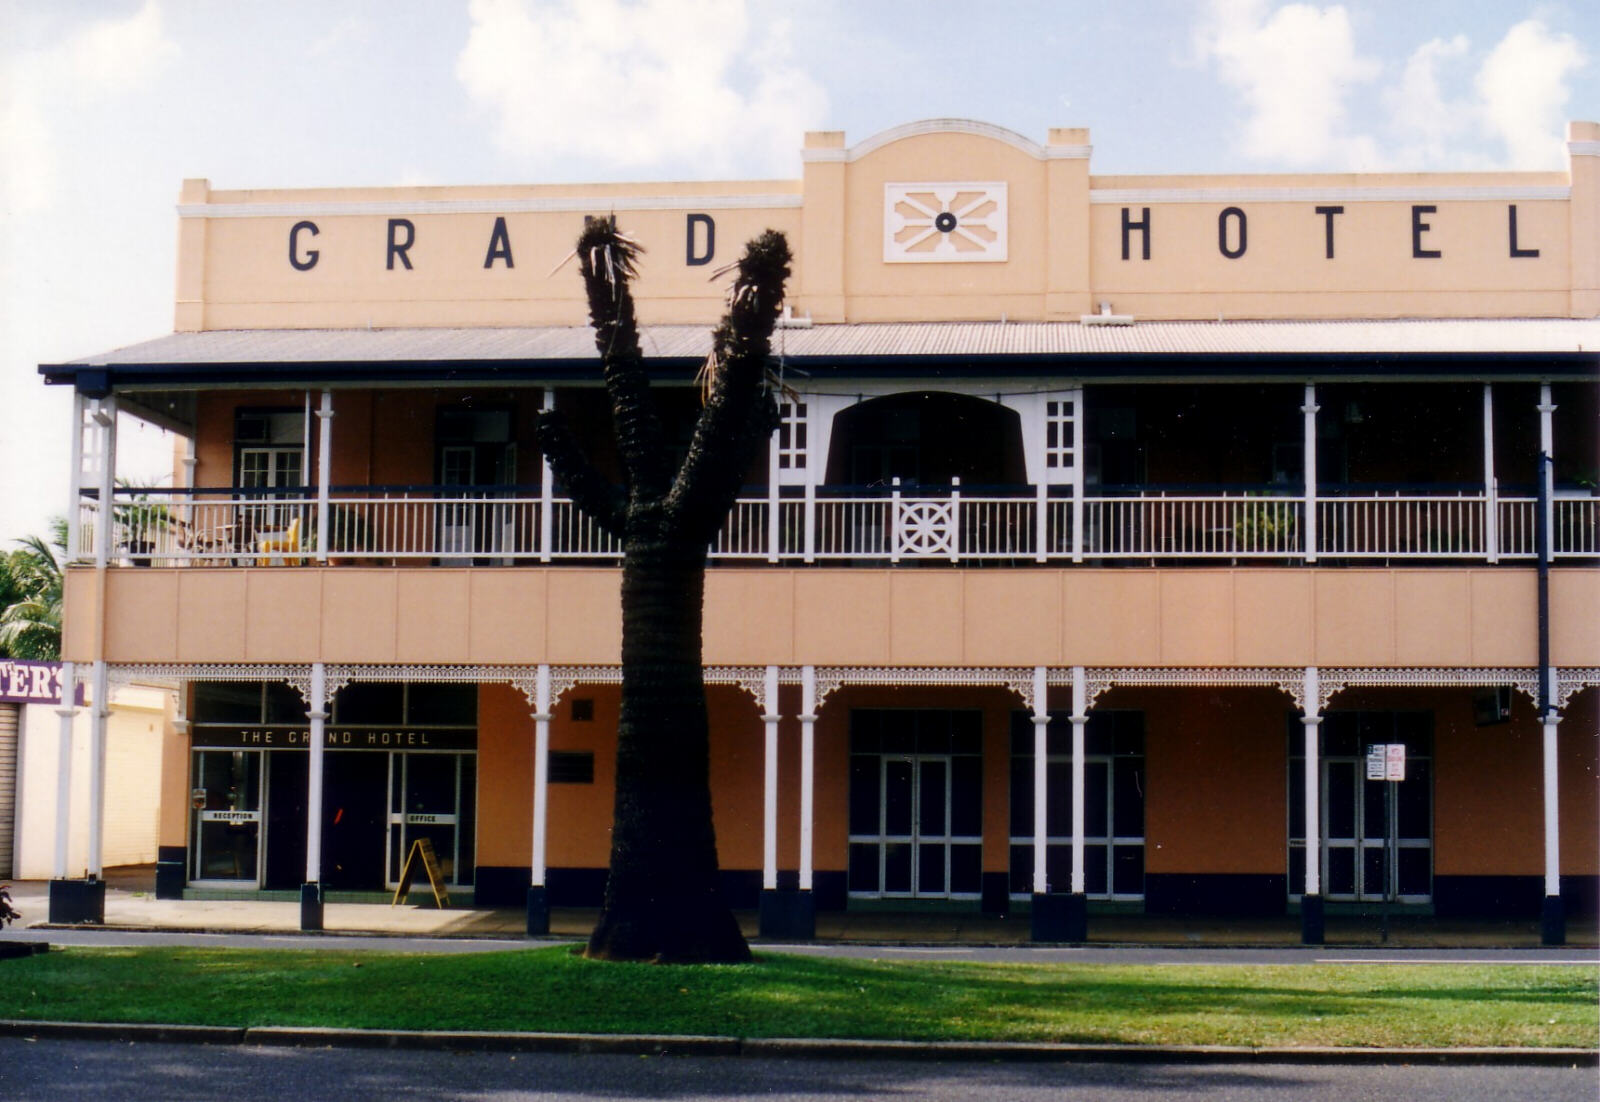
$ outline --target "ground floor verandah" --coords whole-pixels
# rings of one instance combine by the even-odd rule
[[[835,936],[851,924],[887,922],[1078,941],[1112,930],[1196,922],[1325,936],[1385,911],[1400,922],[1535,922],[1554,898],[1561,917],[1592,925],[1600,874],[1595,670],[1557,671],[1553,726],[1535,713],[1535,671],[1462,669],[760,668],[710,669],[713,794],[725,891],[732,906],[753,912],[757,930],[775,937]],[[608,857],[619,671],[606,667],[175,667],[112,667],[117,678],[164,676],[183,686],[184,728],[161,772],[162,852],[155,894],[180,906],[302,898],[301,923],[318,927],[344,899],[385,899],[415,841],[428,839],[455,904],[523,913],[530,931],[558,928],[555,917],[599,903]],[[1404,746],[1404,780],[1367,779],[1372,746]]]
[[[154,892],[157,872],[154,865],[106,868],[104,925],[108,930],[279,936],[301,932],[297,902],[256,898],[158,899]],[[1022,945],[1032,940],[1027,915],[995,916],[976,912],[839,911],[818,914],[817,942],[918,946]],[[465,901],[443,910],[414,898],[406,904],[340,902],[337,895],[325,907],[325,933],[403,938],[520,939],[526,934],[522,907],[480,908]],[[1532,919],[1464,918],[1392,914],[1387,921],[1375,914],[1329,917],[1326,933],[1327,946],[1458,949],[1535,947],[1540,944],[1539,924]],[[1246,946],[1292,947],[1301,943],[1301,927],[1295,916],[1240,918],[1152,916],[1125,914],[1105,915],[1089,929],[1089,944],[1196,948]],[[26,881],[12,884],[13,901],[24,916],[12,935],[48,937],[48,881]],[[594,926],[596,909],[559,907],[550,910],[549,937],[582,940]],[[1600,944],[1600,931],[1592,918],[1571,921],[1566,945],[1590,950]],[[758,911],[747,909],[735,911],[746,936],[761,942]],[[765,944],[782,945],[785,939],[765,939]]]

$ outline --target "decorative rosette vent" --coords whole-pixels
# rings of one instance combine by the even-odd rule
[[[962,183],[885,183],[884,262],[994,262],[1007,260],[1007,185],[1003,182],[970,182]]]

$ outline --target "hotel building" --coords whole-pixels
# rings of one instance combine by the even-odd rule
[[[1600,886],[1600,495],[1600,123],[1572,123],[1565,170],[1535,173],[1100,176],[1084,129],[1052,129],[1043,143],[985,123],[934,119],[849,142],[841,132],[806,134],[799,178],[778,181],[226,191],[189,179],[180,196],[174,333],[40,371],[76,395],[64,659],[95,689],[157,678],[179,686],[181,746],[161,767],[159,892],[298,896],[308,928],[334,893],[391,891],[414,842],[429,839],[451,887],[485,905],[527,905],[531,932],[545,928],[549,907],[598,904],[608,861],[619,671],[618,547],[570,503],[541,459],[532,427],[541,409],[562,409],[603,468],[619,472],[576,266],[562,264],[586,216],[610,214],[647,249],[635,293],[664,421],[685,445],[725,284],[714,275],[767,226],[786,232],[797,258],[772,358],[783,420],[710,553],[705,634],[719,859],[732,904],[759,908],[764,933],[806,937],[819,910],[890,907],[1028,912],[1039,940],[1081,940],[1102,912],[1300,916],[1307,941],[1321,940],[1325,914],[1379,906],[1447,916],[1541,916],[1546,941],[1595,914]],[[183,441],[175,486],[126,487],[113,469],[119,415],[173,430]],[[92,921],[103,913],[94,847],[83,880],[58,867],[51,910]]]

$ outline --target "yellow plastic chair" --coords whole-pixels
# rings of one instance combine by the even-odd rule
[[[296,566],[302,564],[302,558],[297,554],[290,556],[283,553],[290,552],[298,552],[300,548],[300,533],[301,519],[297,516],[291,522],[288,528],[279,536],[263,538],[258,541],[258,551],[263,557],[258,558],[257,566],[266,566],[277,564]]]

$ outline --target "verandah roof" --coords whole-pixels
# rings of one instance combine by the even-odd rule
[[[1401,374],[1525,376],[1547,371],[1566,376],[1593,376],[1600,367],[1600,319],[1517,319],[1147,322],[1125,325],[1087,325],[1076,322],[958,322],[814,325],[781,328],[773,347],[795,368],[824,372],[877,375],[936,371],[941,374],[1171,375],[1181,359],[1188,374],[1206,375],[1208,366],[1229,375],[1364,374],[1399,368]],[[62,364],[40,365],[50,383],[134,385],[404,379],[470,382],[475,378],[592,378],[598,356],[588,327],[237,330],[178,333]],[[694,370],[710,350],[709,325],[663,325],[641,327],[645,354],[666,372]]]

